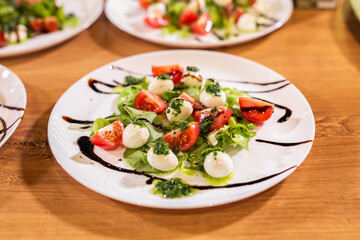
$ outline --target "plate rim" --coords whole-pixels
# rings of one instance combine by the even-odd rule
[[[259,39],[274,32],[285,25],[288,22],[292,15],[294,10],[294,2],[287,0],[280,0],[283,1],[287,1],[290,7],[289,12],[278,22],[270,27],[258,32],[254,35],[246,39],[239,39],[235,38],[231,40],[227,41],[222,41],[214,43],[181,43],[169,41],[164,40],[153,37],[149,38],[144,34],[139,33],[135,31],[128,31],[125,27],[120,26],[116,23],[116,19],[110,13],[110,5],[114,1],[118,0],[107,0],[105,6],[104,11],[107,18],[114,26],[120,30],[137,38],[153,43],[160,45],[172,47],[185,48],[198,48],[196,49],[213,48],[231,46],[243,44],[254,40]],[[123,0],[128,1],[130,0]]]
[[[193,53],[218,54],[233,58],[239,58],[267,69],[271,70],[281,76],[283,76],[272,69],[252,60],[243,57],[221,52],[206,50],[177,49],[175,50],[168,50],[156,51],[138,54],[118,59],[105,64],[89,72],[74,82],[59,98],[52,110],[49,118],[47,132],[49,144],[51,150],[55,159],[67,174],[69,175],[82,185],[91,190],[104,196],[127,204],[144,207],[159,209],[197,209],[218,206],[240,201],[266,191],[285,180],[290,175],[300,166],[307,157],[312,148],[315,138],[315,121],[314,114],[308,101],[298,88],[292,83],[294,90],[298,92],[306,105],[311,111],[312,129],[311,135],[313,141],[309,143],[307,150],[303,152],[304,156],[302,160],[298,163],[296,167],[275,177],[269,181],[267,186],[262,188],[258,188],[246,194],[239,198],[233,199],[227,199],[210,205],[206,205],[203,203],[193,204],[190,206],[165,206],[157,204],[137,202],[119,198],[110,193],[103,191],[101,187],[91,187],[86,185],[86,182],[76,175],[72,175],[64,165],[56,157],[54,153],[52,139],[49,134],[51,130],[51,123],[53,122],[54,114],[54,110],[58,105],[61,98],[76,84],[87,76],[100,69],[108,66],[123,59],[128,59],[140,57],[147,55],[157,54],[176,53],[184,52],[187,53]]]
[[[23,106],[18,106],[24,108],[24,110],[23,115],[22,115],[20,120],[19,120],[13,125],[13,129],[8,136],[7,139],[1,142],[0,143],[0,148],[7,142],[16,130],[18,126],[22,120],[24,116],[26,111],[27,101],[27,94],[26,89],[24,84],[20,78],[17,74],[7,67],[1,64],[0,63],[0,68],[2,68],[8,71],[15,76],[16,81],[20,84],[22,91],[23,96],[24,94],[24,102]]]
[[[31,48],[23,50],[21,49],[19,50],[2,53],[1,48],[0,49],[0,58],[12,57],[29,54],[32,53],[47,49],[60,44],[76,36],[86,29],[90,27],[94,22],[96,22],[101,15],[103,11],[105,5],[103,0],[94,0],[92,1],[97,1],[99,6],[98,10],[94,13],[93,17],[88,20],[88,21],[84,22],[81,26],[74,28],[72,33],[64,37],[57,39],[56,40],[46,44]]]

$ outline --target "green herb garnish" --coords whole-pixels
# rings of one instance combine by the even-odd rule
[[[193,66],[189,66],[185,69],[188,71],[194,72],[198,72],[199,70],[197,67]]]
[[[126,86],[134,85],[138,84],[143,83],[147,80],[146,79],[145,77],[139,78],[137,78],[131,75],[129,75],[125,77]]]
[[[171,80],[171,76],[168,74],[161,74],[157,76],[157,79],[162,80]]]
[[[224,152],[224,150],[223,149],[218,147],[213,147],[215,148],[206,148],[201,154],[201,160],[204,161],[205,161],[205,159],[209,154],[213,152],[214,153],[214,157],[216,161],[216,156],[218,152]]]
[[[205,88],[205,91],[208,93],[210,93],[214,96],[221,96],[221,90],[219,85],[217,84],[209,84],[211,85],[207,85]]]
[[[176,116],[181,113],[181,107],[184,106],[184,101],[186,100],[179,98],[177,98],[172,100],[167,111],[167,113],[170,113],[170,107],[175,113],[172,115]]]
[[[170,148],[169,150],[169,144],[168,144],[164,141],[162,140],[160,140],[156,142],[153,148],[153,150],[154,154],[159,155],[168,155],[170,151],[169,152]]]
[[[158,181],[155,185],[154,189],[156,193],[161,194],[163,197],[168,198],[176,198],[183,197],[191,195],[191,186],[187,184],[182,183],[180,178],[174,178],[166,181]]]

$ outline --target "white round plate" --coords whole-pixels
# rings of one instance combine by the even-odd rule
[[[67,28],[61,31],[46,34],[42,34],[35,37],[31,38],[25,42],[20,44],[8,45],[0,49],[0,57],[4,57],[15,56],[33,52],[48,48],[58,44],[65,41],[78,34],[82,31],[87,28],[98,19],[101,14],[103,10],[103,0],[63,0],[64,6],[64,12],[68,14],[72,13],[79,17],[79,25],[74,28]]]
[[[105,11],[106,15],[113,24],[120,29],[132,35],[145,40],[159,44],[175,47],[196,48],[210,48],[234,45],[250,41],[266,35],[274,31],[282,26],[287,22],[291,15],[293,10],[293,4],[292,0],[263,0],[270,8],[274,13],[274,17],[278,20],[274,25],[253,33],[245,33],[227,40],[220,40],[212,34],[208,34],[200,39],[194,35],[193,35],[185,39],[175,34],[165,36],[161,34],[161,30],[148,27],[144,22],[146,11],[141,8],[137,0],[109,0],[106,2]]]
[[[261,139],[282,142],[296,142],[314,139],[315,126],[313,113],[307,101],[298,89],[288,81],[266,86],[220,81],[226,79],[264,83],[285,79],[281,75],[266,67],[259,64],[243,58],[227,54],[209,51],[193,50],[171,50],[142,54],[122,59],[111,63],[97,69],[80,79],[65,92],[55,105],[51,114],[48,126],[48,135],[50,146],[55,157],[64,170],[79,182],[91,189],[110,198],[137,205],[160,208],[197,208],[214,206],[240,200],[261,192],[277,184],[293,172],[295,168],[260,183],[234,188],[227,188],[212,190],[203,190],[189,197],[174,199],[166,199],[149,192],[152,186],[145,183],[147,177],[128,174],[112,170],[92,161],[80,153],[76,140],[81,136],[89,136],[90,132],[86,131],[69,130],[69,123],[63,120],[62,115],[81,120],[93,120],[118,112],[116,106],[117,94],[105,94],[97,93],[88,86],[88,79],[93,78],[111,84],[113,80],[122,81],[127,73],[117,70],[113,70],[108,66],[115,65],[131,71],[146,74],[151,73],[151,66],[179,63],[183,66],[197,66],[200,70],[203,77],[218,79],[222,87],[234,87],[244,91],[266,91],[278,88],[280,89],[251,95],[288,107],[293,111],[290,119],[282,124],[277,122],[284,114],[284,110],[276,108],[272,118],[256,129],[257,134],[249,143],[249,151],[241,150],[232,156],[234,164],[233,178],[229,183],[247,182],[274,174],[294,166],[299,166],[305,158],[310,150],[313,142],[290,147],[284,147],[257,142],[254,139]],[[124,161],[119,161],[122,157],[121,150],[107,152],[95,146],[95,153],[107,161],[115,165],[129,168]],[[205,184],[203,177],[180,175],[188,184]],[[112,91],[106,88],[102,91]],[[171,176],[162,176],[168,178]]]
[[[26,91],[24,86],[22,82],[17,75],[7,68],[0,64],[0,147],[8,140],[19,124],[24,113],[27,99],[26,95]],[[7,129],[6,133],[3,132],[4,128]]]

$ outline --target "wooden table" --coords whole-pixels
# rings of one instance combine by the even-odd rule
[[[0,150],[0,239],[141,239],[148,238],[165,239],[174,238],[205,239],[360,239],[360,108],[360,46],[359,41],[360,25],[351,14],[348,20],[352,25],[345,25],[346,8],[342,3],[336,11],[296,10],[288,23],[275,33],[250,43],[214,50],[233,54],[254,60],[271,68],[285,76],[295,84],[309,101],[316,118],[316,137],[312,150],[300,168],[283,182],[263,193],[243,201],[209,209],[173,211],[142,208],[111,200],[84,187],[71,178],[58,164],[52,154],[47,141],[47,124],[52,108],[63,92],[82,76],[96,68],[111,61],[136,54],[169,48],[142,41],[118,30],[103,16],[91,27],[72,40],[51,49],[28,55],[0,60],[2,64],[15,71],[25,84],[28,96],[28,102],[25,117],[13,135]]]

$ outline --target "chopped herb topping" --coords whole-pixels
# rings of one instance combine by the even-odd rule
[[[209,154],[213,152],[214,153],[214,157],[216,161],[216,156],[218,152],[224,152],[223,149],[222,149],[218,147],[213,147],[215,148],[206,148],[201,154],[201,160],[204,161],[205,161],[205,159]]]
[[[189,124],[189,122],[185,121],[181,122],[179,124],[180,131],[183,132],[188,128]]]
[[[188,71],[194,72],[198,72],[199,70],[197,67],[193,66],[189,66],[185,69]]]
[[[141,120],[135,119],[137,120],[134,120],[133,124],[136,125],[137,125],[141,127],[146,127],[143,121]]]
[[[170,108],[174,111],[173,115],[176,116],[181,113],[181,107],[184,106],[184,101],[186,100],[179,98],[177,98],[172,100],[167,111],[167,113],[170,113]]]
[[[157,76],[157,79],[164,80],[171,80],[171,76],[168,74],[159,74],[161,75]]]
[[[212,108],[211,107],[210,113],[216,113],[217,111],[217,107],[216,106]]]
[[[208,93],[212,94],[214,96],[221,96],[221,90],[219,85],[217,84],[209,84],[211,85],[207,85],[205,88],[205,91]]]
[[[158,181],[155,186],[155,191],[162,195],[163,197],[168,198],[176,198],[183,197],[191,195],[191,186],[187,184],[182,183],[180,178],[175,178],[165,181]]]
[[[129,75],[125,77],[125,81],[126,85],[125,83],[126,86],[135,85],[142,83],[144,83],[146,79],[145,77],[139,78],[137,78],[131,75]]]
[[[202,136],[206,136],[208,134],[209,130],[212,126],[214,122],[213,123],[213,118],[210,114],[209,116],[205,117],[202,122],[201,122],[199,126],[200,130],[200,133]]]
[[[156,142],[153,148],[153,150],[154,154],[159,155],[168,155],[170,151],[169,150],[169,144],[168,144],[164,141],[162,140],[160,140]]]

